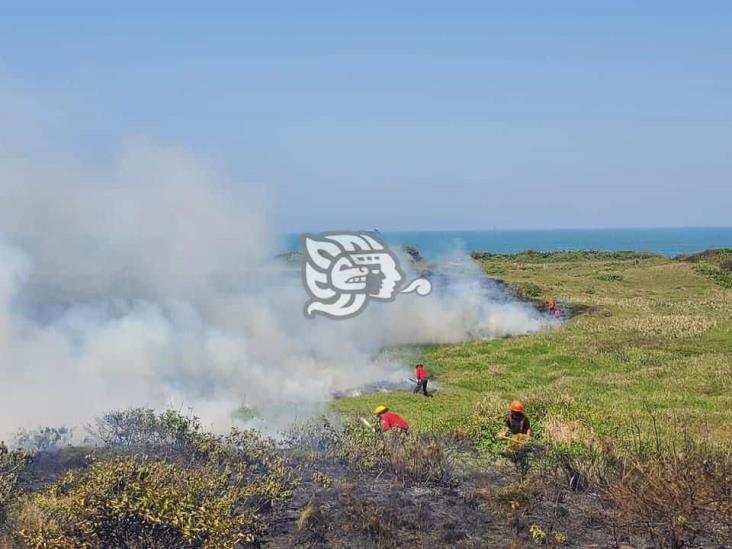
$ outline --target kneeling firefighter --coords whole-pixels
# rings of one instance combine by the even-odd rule
[[[523,403],[517,399],[511,402],[509,409],[509,414],[506,420],[506,429],[503,436],[506,436],[520,434],[524,434],[530,437],[532,433],[529,420],[525,413],[525,408]]]

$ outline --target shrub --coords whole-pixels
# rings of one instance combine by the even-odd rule
[[[732,249],[728,248],[724,249],[707,250],[698,254],[694,254],[687,256],[679,256],[678,259],[695,263],[695,270],[701,274],[707,276],[713,280],[723,288],[732,288]]]
[[[326,474],[316,470],[313,474],[313,482],[325,488],[330,488],[333,484],[333,478]]]
[[[317,452],[323,452],[327,453],[332,452],[341,440],[341,431],[342,425],[325,415],[316,418],[312,418],[298,423],[292,426],[284,435],[284,443],[287,447],[301,451],[314,453]]]
[[[445,445],[439,440],[425,436],[408,435],[393,438],[387,448],[386,458],[388,462],[388,466],[393,475],[402,482],[441,482],[450,480],[452,471],[452,465]]]
[[[549,446],[544,458],[546,465],[559,471],[570,490],[581,491],[592,485],[603,485],[617,471],[618,461],[610,444],[609,440],[598,437],[592,429],[585,426],[577,420],[569,420],[560,416],[548,415],[544,421],[543,435]]]
[[[546,534],[540,525],[536,524],[532,524],[529,530],[532,540],[537,544],[543,544],[546,539]]]
[[[110,412],[97,419],[94,425],[87,427],[88,431],[103,444],[112,449],[150,452],[155,451],[166,454],[174,453],[201,441],[207,435],[202,431],[199,419],[194,416],[186,416],[174,410],[167,410],[160,414],[156,414],[152,409],[137,408],[128,410]]]
[[[219,447],[215,453],[223,462],[226,468],[239,468],[241,476],[249,482],[245,493],[259,510],[270,508],[291,498],[295,489],[299,483],[299,470],[291,466],[285,458],[278,452],[274,441],[253,430],[243,430],[233,429],[226,438],[223,452]]]
[[[542,455],[543,448],[528,441],[522,444],[509,444],[501,454],[512,463],[516,469],[522,481],[525,479],[536,457]]]
[[[15,494],[15,490],[19,474],[31,461],[31,456],[27,451],[21,450],[9,450],[4,442],[0,442],[0,523],[2,523],[5,506],[11,501]]]
[[[411,432],[391,431],[384,433],[374,433],[365,429],[356,422],[348,421],[344,425],[337,455],[357,469],[364,470],[380,469],[389,472],[398,480],[405,483],[414,482],[449,482],[451,478],[452,464],[446,441],[439,437]]]
[[[729,529],[732,525],[732,457],[728,451],[721,452],[687,438],[681,442],[680,450],[675,444],[666,452],[657,451],[652,457],[642,453],[633,454],[624,461],[621,475],[609,484],[606,490],[607,495],[617,508],[619,522],[635,527],[642,526],[656,543],[678,549],[693,544],[695,539],[702,533],[708,536],[717,527]]]
[[[44,492],[23,496],[11,510],[9,521],[24,543],[31,547],[134,546],[157,547],[234,547],[240,543],[253,543],[264,531],[259,515],[248,506],[249,486],[241,483],[235,470],[223,471],[211,466],[186,469],[160,461],[147,461],[129,457],[94,463],[87,472],[79,473],[71,472]]]
[[[337,425],[322,419],[294,429],[288,436],[288,445],[295,445],[305,442],[308,448],[324,457],[330,457],[343,461],[356,471],[366,471],[379,470],[390,473],[394,478],[402,482],[450,482],[452,474],[452,461],[447,440],[441,437],[393,430],[385,433],[376,433],[366,428],[358,421],[347,418]]]
[[[505,423],[507,412],[505,400],[492,395],[486,395],[474,405],[472,419],[478,433],[479,446],[490,453],[495,454],[500,453],[505,447],[505,442],[498,440],[496,436],[500,432],[505,431]]]
[[[599,486],[604,485],[609,477],[613,475],[615,465],[614,456],[600,448],[588,446],[575,442],[550,445],[545,457],[545,463],[559,471],[570,489],[574,491],[582,491],[592,486]]]
[[[540,298],[544,293],[542,289],[538,285],[531,283],[526,283],[519,286],[518,289],[521,295],[528,298]]]
[[[595,278],[602,281],[611,282],[620,281],[624,280],[624,277],[618,273],[611,272],[602,273],[598,274]]]
[[[258,507],[266,508],[290,498],[297,483],[297,471],[290,467],[273,440],[254,430],[242,430],[233,428],[225,438],[203,431],[197,416],[188,417],[170,409],[158,415],[149,409],[134,409],[108,413],[98,420],[90,431],[109,448],[131,452],[143,452],[147,455],[186,466],[193,464],[215,465],[222,469],[233,468],[249,482],[248,492],[250,497],[254,498]]]
[[[10,529],[29,547],[109,546],[156,547],[233,547],[243,543],[254,543],[266,529],[261,514],[291,497],[299,481],[298,470],[290,465],[273,440],[254,431],[233,429],[226,437],[203,432],[197,419],[170,410],[156,415],[152,410],[138,409],[107,414],[98,420],[93,432],[106,447],[99,455],[114,457],[97,460],[87,470],[71,472],[42,492],[23,496],[12,508]]]
[[[20,429],[15,436],[15,443],[17,446],[32,452],[41,452],[59,449],[70,445],[72,440],[73,434],[72,428],[63,427],[45,427],[32,430]]]
[[[723,288],[732,288],[732,272],[724,270],[720,267],[712,266],[706,264],[702,264],[695,268],[700,273],[710,278]]]

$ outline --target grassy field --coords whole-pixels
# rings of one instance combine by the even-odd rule
[[[541,303],[554,296],[562,308],[579,313],[555,329],[532,335],[506,339],[427,347],[422,352],[422,359],[439,384],[440,390],[430,399],[403,391],[337,400],[335,407],[342,412],[365,415],[380,402],[403,414],[420,430],[458,430],[487,441],[498,427],[510,399],[522,399],[539,435],[549,426],[572,424],[587,436],[620,438],[638,428],[645,432],[654,431],[654,422],[663,433],[681,430],[727,444],[732,441],[732,275],[727,270],[732,249],[678,259],[638,253],[565,252],[550,254],[528,252],[514,255],[475,254],[476,260],[489,276],[506,280],[523,296]]]

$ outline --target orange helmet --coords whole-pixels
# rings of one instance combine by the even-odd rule
[[[521,401],[517,400],[515,400],[511,402],[509,410],[512,412],[524,412],[524,405]]]

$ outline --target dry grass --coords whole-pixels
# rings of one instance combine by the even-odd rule
[[[697,538],[702,537],[716,539],[720,542],[732,535],[732,455],[728,452],[719,453],[688,438],[681,448],[673,448],[671,452],[660,453],[652,457],[632,457],[625,460],[620,476],[609,483],[605,492],[617,510],[616,521],[634,528],[641,528],[658,545],[676,549],[692,546]]]
[[[594,448],[602,448],[606,445],[591,428],[585,426],[577,420],[568,420],[559,416],[549,415],[544,419],[543,433],[545,442],[555,445],[566,444],[580,444],[587,447]]]

